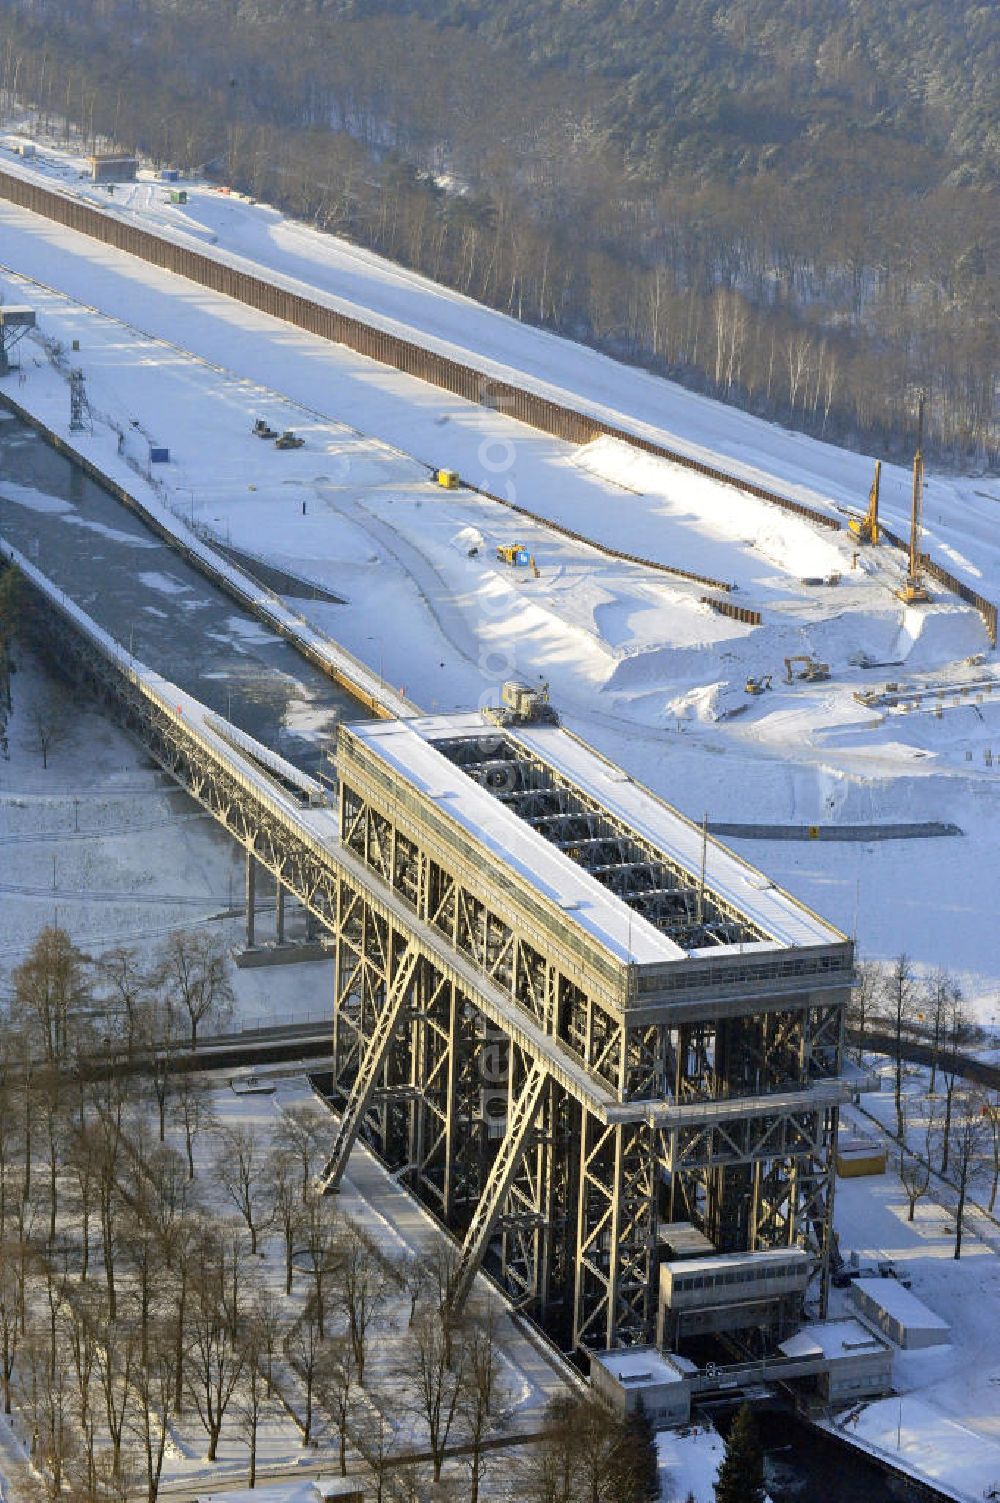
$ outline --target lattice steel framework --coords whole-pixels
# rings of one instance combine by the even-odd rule
[[[144,682],[136,667],[52,601],[38,621],[60,664],[110,705],[159,762],[332,933],[335,958],[332,1090],[342,1118],[325,1177],[334,1186],[358,1131],[420,1199],[464,1239],[451,1296],[460,1303],[480,1262],[489,1264],[514,1297],[566,1348],[650,1341],[655,1330],[658,1220],[692,1219],[721,1251],[800,1245],[812,1251],[821,1295],[825,1300],[837,1107],[850,1091],[839,1075],[850,947],[846,942],[743,958],[736,951],[689,964],[674,978],[650,978],[587,947],[557,910],[549,912],[479,852],[449,837],[447,822],[372,766],[369,778],[342,738],[340,809],[312,808],[307,782],[241,738],[214,741],[170,704],[170,685]],[[717,903],[692,912],[686,898],[681,924],[733,925],[745,920]]]

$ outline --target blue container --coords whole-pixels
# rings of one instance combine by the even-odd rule
[[[150,447],[150,463],[165,463],[169,462],[169,449],[165,447]]]
[[[179,170],[172,168],[163,168],[159,174],[161,181],[168,182],[175,182],[179,180]]]

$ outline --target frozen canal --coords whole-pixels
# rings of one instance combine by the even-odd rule
[[[322,767],[324,749],[333,741],[337,720],[369,718],[359,704],[305,660],[288,644],[254,619],[32,429],[0,411],[0,533],[135,656],[228,719],[308,771]]]

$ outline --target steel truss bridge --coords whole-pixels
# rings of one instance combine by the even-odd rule
[[[249,875],[261,867],[327,931],[336,966],[332,1012],[333,1098],[341,1116],[322,1182],[334,1190],[359,1134],[461,1241],[449,1298],[459,1308],[485,1260],[518,1304],[567,1350],[650,1342],[655,1334],[661,1223],[693,1221],[722,1253],[799,1245],[810,1251],[820,1308],[825,1314],[838,1109],[855,1084],[842,1073],[844,1015],[854,956],[849,942],[713,842],[697,862],[701,833],[561,730],[500,732],[473,716],[342,728],[337,758],[337,796],[137,662],[24,559],[15,558],[29,586],[33,627],[59,667],[103,702],[167,772],[246,849]],[[617,798],[624,785],[675,839],[672,853]],[[571,765],[598,767],[589,791],[544,748],[571,749]],[[595,794],[599,771],[614,797]]]

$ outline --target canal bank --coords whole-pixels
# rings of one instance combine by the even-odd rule
[[[36,433],[69,464],[135,516],[194,570],[201,572],[220,591],[286,641],[355,702],[361,715],[387,718],[417,714],[420,710],[369,670],[366,665],[287,606],[276,593],[223,556],[164,506],[158,513],[103,470],[8,391],[0,389],[0,406]]]
[[[325,755],[333,743],[338,721],[366,718],[366,706],[247,606],[237,603],[233,592],[132,508],[124,510],[113,488],[89,475],[73,455],[10,415],[0,422],[0,535],[132,654],[220,715],[311,774],[330,771]]]

